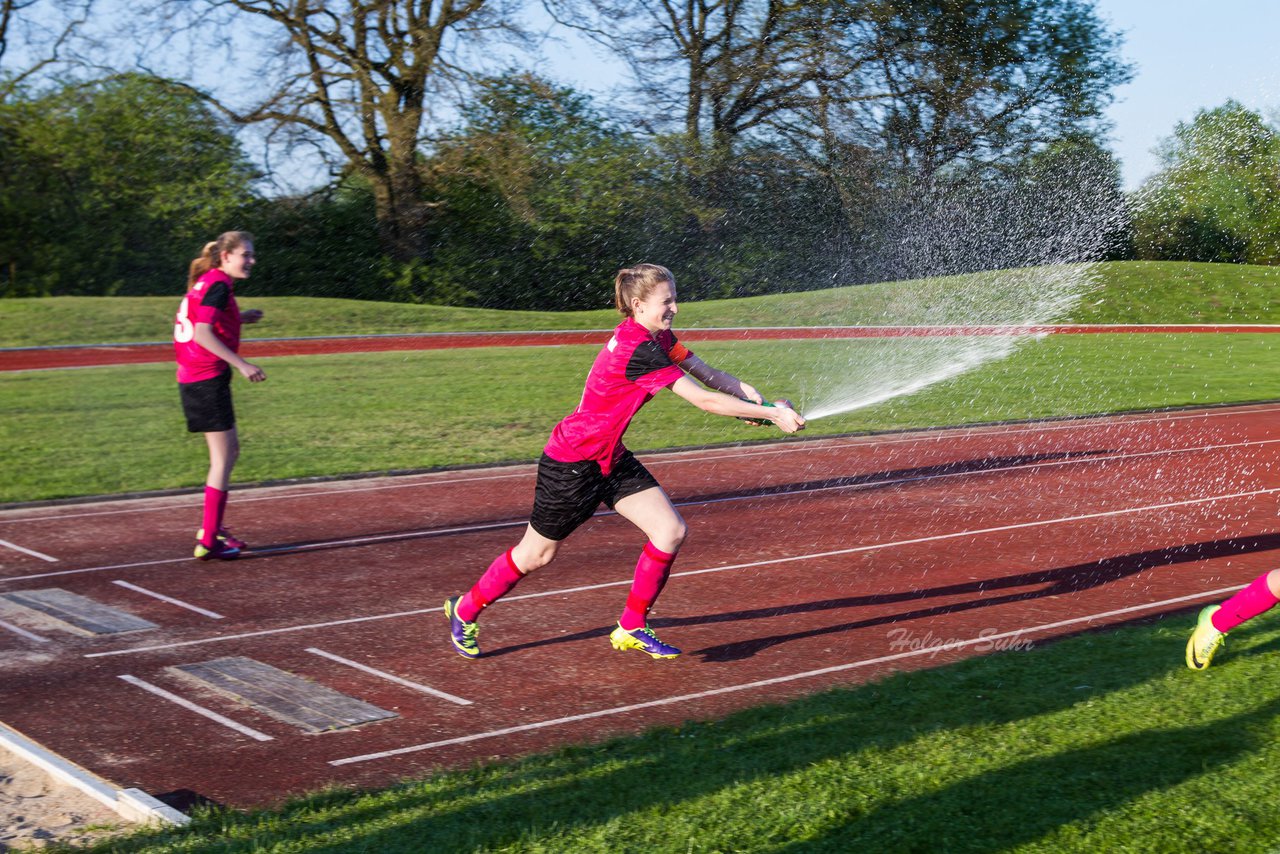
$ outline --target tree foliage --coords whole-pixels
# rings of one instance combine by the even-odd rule
[[[158,281],[171,282],[173,290],[181,290],[185,264],[213,234],[245,224],[240,219],[256,173],[224,125],[203,102],[185,90],[131,74],[86,85],[67,85],[44,95],[0,105],[0,136],[6,152],[0,163],[0,210],[7,225],[0,233],[0,263],[5,264],[6,294],[126,294],[144,292]]]
[[[1199,111],[1190,123],[1178,123],[1172,136],[1161,145],[1161,170],[1144,184],[1138,196],[1134,222],[1135,254],[1141,259],[1208,261],[1266,264],[1280,263],[1280,132],[1237,102],[1229,101],[1220,107]]]
[[[666,164],[652,147],[601,116],[585,96],[524,72],[483,79],[459,129],[442,137],[426,161],[433,196],[440,201],[432,262],[416,272],[415,296],[426,301],[445,297],[487,307],[573,309],[609,304],[608,273],[632,259],[650,256],[671,232],[682,203],[671,193]]]
[[[167,290],[202,239],[233,226],[258,233],[263,261],[254,275],[259,292],[324,294],[511,308],[581,308],[608,305],[612,270],[643,259],[666,264],[678,273],[684,298],[724,297],[1095,256],[1101,244],[1080,238],[1079,227],[1112,229],[1120,203],[1115,163],[1097,143],[1100,117],[1112,89],[1130,73],[1089,0],[543,0],[564,23],[587,28],[632,64],[636,101],[601,108],[580,93],[517,67],[495,76],[480,46],[522,40],[519,0],[153,0],[166,23],[140,12],[133,20],[155,40],[186,32],[199,41],[191,57],[205,77],[129,73],[0,101],[0,214],[18,226],[0,233],[0,260],[9,263],[6,291],[122,293]],[[330,158],[331,183],[299,196],[265,198],[227,123],[260,128],[289,155],[312,146]],[[248,94],[217,77],[222,57],[254,71]]]

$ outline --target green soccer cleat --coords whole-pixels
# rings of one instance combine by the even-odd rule
[[[222,540],[217,540],[209,547],[197,541],[194,551],[194,557],[202,561],[215,560],[234,560],[240,556],[241,550],[228,544]]]
[[[619,625],[610,633],[610,642],[615,650],[637,649],[647,654],[654,659],[670,659],[675,658],[681,654],[681,650],[660,641],[651,629],[646,626],[635,630],[626,630]]]
[[[444,612],[450,623],[451,640],[457,652],[464,657],[470,659],[478,658],[481,653],[477,642],[478,630],[478,622],[467,622],[456,616],[456,608],[461,596],[455,596],[446,600],[444,604]]]
[[[1199,614],[1196,627],[1188,641],[1186,649],[1186,663],[1189,668],[1195,670],[1203,670],[1209,667],[1215,654],[1225,641],[1226,634],[1216,629],[1211,622],[1212,615],[1221,608],[1220,604],[1204,607]]]

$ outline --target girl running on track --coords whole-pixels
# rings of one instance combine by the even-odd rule
[[[444,606],[456,652],[469,659],[480,657],[477,620],[482,611],[512,589],[526,574],[550,564],[563,541],[592,515],[601,501],[639,529],[649,538],[638,559],[631,591],[610,640],[616,650],[637,649],[656,659],[676,658],[681,650],[662,642],[647,625],[647,616],[662,589],[688,528],[656,480],[622,443],[623,435],[636,412],[661,389],[668,388],[695,406],[713,414],[772,422],[787,434],[803,429],[805,420],[784,401],[768,407],[756,389],[725,372],[710,367],[680,343],[670,328],[677,311],[675,279],[667,268],[651,263],[620,270],[615,278],[615,303],[624,318],[591,367],[579,406],[555,427],[539,461],[533,511],[521,542],[498,557],[468,592],[448,599]]]
[[[235,282],[247,278],[256,261],[251,233],[233,230],[206,244],[200,256],[191,261],[187,290],[175,318],[174,341],[179,389],[189,432],[205,434],[210,462],[205,489],[202,521],[193,555],[200,560],[237,558],[246,545],[228,532],[223,523],[230,474],[240,452],[230,387],[232,366],[252,383],[266,380],[264,370],[238,357],[241,323],[255,323],[262,318],[261,310],[239,310],[234,293]]]
[[[1271,570],[1257,577],[1248,585],[1221,604],[1207,606],[1200,612],[1196,626],[1187,644],[1185,658],[1188,667],[1195,670],[1203,670],[1209,667],[1215,654],[1225,641],[1226,634],[1245,622],[1269,610],[1280,603],[1280,570]]]

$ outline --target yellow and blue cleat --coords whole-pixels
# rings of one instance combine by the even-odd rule
[[[446,600],[444,604],[444,612],[450,623],[451,640],[457,652],[464,657],[470,659],[478,658],[481,654],[478,644],[478,623],[474,621],[470,622],[464,621],[456,615],[456,608],[461,596],[455,596]]]
[[[1213,625],[1211,619],[1214,613],[1220,609],[1221,605],[1211,605],[1201,610],[1194,630],[1188,641],[1186,649],[1186,663],[1189,668],[1195,670],[1203,670],[1209,667],[1214,656],[1225,641],[1226,634],[1216,629]]]
[[[626,630],[620,624],[610,633],[610,642],[615,650],[637,649],[655,659],[669,659],[676,658],[681,654],[681,650],[662,642],[651,629],[646,626],[638,629]]]

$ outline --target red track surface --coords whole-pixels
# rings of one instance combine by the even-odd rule
[[[734,329],[686,329],[689,340],[785,340],[927,336],[1084,334],[1101,333],[1203,333],[1280,332],[1280,326],[1256,325],[1183,325],[1160,325],[904,326],[828,327],[769,327]],[[411,336],[366,336],[342,338],[262,339],[244,341],[243,355],[259,357],[498,346],[558,346],[576,344],[600,344],[601,330],[580,331],[476,333],[442,333]],[[173,356],[171,343],[0,349],[0,372],[9,371],[172,361]]]
[[[929,667],[996,648],[1019,648],[1092,627],[1180,611],[1218,598],[1275,564],[1280,406],[1248,407],[837,439],[785,440],[762,446],[642,455],[681,507],[692,531],[653,619],[664,639],[686,649],[682,658],[664,663],[610,649],[606,635],[624,600],[641,539],[625,521],[605,514],[574,534],[555,565],[531,577],[485,615],[480,639],[487,657],[469,662],[452,653],[440,607],[445,596],[461,591],[519,535],[531,498],[534,468],[519,466],[233,492],[229,522],[259,550],[234,563],[199,563],[188,558],[199,498],[183,496],[0,511],[0,593],[58,586],[159,623],[158,629],[118,636],[79,635],[0,600],[0,720],[115,783],[161,795],[184,791],[243,808],[332,783],[371,785],[451,766],[696,719],[870,679],[891,670]],[[166,668],[231,655],[249,656],[399,713],[389,720],[316,736],[182,681]],[[132,675],[272,738],[261,742],[123,680]],[[470,701],[465,706],[336,661],[313,649]],[[1181,646],[1169,650],[1169,669],[1181,668]]]

